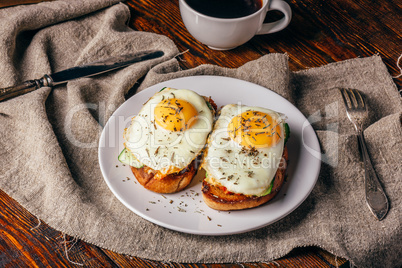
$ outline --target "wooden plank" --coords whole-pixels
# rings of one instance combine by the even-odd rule
[[[236,68],[263,55],[270,53],[286,53],[290,56],[289,67],[294,71],[302,69],[321,66],[333,62],[359,57],[371,56],[378,53],[384,60],[392,75],[396,76],[401,72],[395,63],[402,52],[401,42],[402,34],[400,30],[402,19],[394,15],[401,12],[401,7],[394,1],[369,1],[338,1],[324,2],[320,0],[298,1],[294,0],[289,1],[293,11],[292,23],[283,31],[273,34],[257,36],[246,44],[230,51],[215,51],[208,48],[192,37],[187,31],[182,23],[177,0],[157,1],[144,0],[139,2],[130,0],[126,3],[131,7],[133,15],[129,24],[134,30],[153,32],[165,35],[172,39],[178,47],[180,51],[185,52],[180,63],[183,68],[192,68],[199,65],[208,63],[231,68]],[[402,86],[401,79],[396,79],[397,85]],[[154,12],[155,9],[162,12]]]
[[[0,267],[6,266],[11,267],[69,267],[74,264],[83,265],[86,267],[115,267],[115,263],[97,247],[73,238],[53,229],[30,213],[2,191],[0,191],[0,230]]]

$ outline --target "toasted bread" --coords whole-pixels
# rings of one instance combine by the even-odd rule
[[[202,193],[204,201],[208,206],[214,209],[226,211],[231,210],[239,210],[256,207],[261,205],[267,202],[275,197],[280,190],[284,182],[286,174],[286,170],[288,158],[288,154],[286,146],[285,146],[281,162],[275,176],[274,183],[273,187],[270,194],[263,196],[250,196],[241,194],[229,193],[220,187],[210,184],[204,180],[202,184]]]
[[[201,154],[196,158],[185,168],[179,172],[175,173],[172,173],[162,177],[159,176],[155,178],[157,171],[149,167],[145,166],[138,168],[131,166],[130,167],[134,175],[139,183],[145,188],[152,191],[159,193],[172,193],[177,192],[182,190],[189,185],[193,178],[197,174],[198,168],[200,162]],[[209,97],[202,96],[211,106],[214,110],[213,112],[217,111],[217,106],[213,100]]]
[[[160,178],[155,178],[156,171],[151,168],[144,166],[140,168],[137,168],[130,166],[133,173],[139,183],[145,188],[152,191],[159,193],[172,193],[177,192],[183,189],[188,186],[193,178],[197,172],[199,160],[196,158],[184,169],[177,173],[168,174],[164,177]]]

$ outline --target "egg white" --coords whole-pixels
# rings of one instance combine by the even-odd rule
[[[269,187],[275,175],[281,160],[284,148],[284,116],[274,111],[265,108],[244,106],[235,104],[230,104],[225,106],[221,110],[220,115],[208,140],[207,148],[207,152],[203,161],[202,166],[207,172],[207,182],[211,184],[224,186],[229,192],[251,195],[260,196],[264,194]],[[246,111],[255,111],[265,113],[271,116],[274,120],[278,122],[281,130],[281,137],[278,144],[271,147],[261,148],[257,148],[253,151],[246,149],[231,139],[227,130],[229,124],[234,117]]]
[[[180,171],[189,165],[200,153],[204,147],[209,133],[211,132],[213,124],[213,112],[210,110],[203,97],[190,90],[184,89],[165,88],[165,89],[157,93],[146,102],[138,114],[132,119],[131,124],[124,132],[125,147],[143,164],[155,170],[159,171],[163,174],[167,174]],[[198,120],[188,129],[181,131],[170,131],[163,128],[155,122],[154,114],[154,110],[157,104],[164,100],[173,98],[183,99],[192,104],[198,113]]]

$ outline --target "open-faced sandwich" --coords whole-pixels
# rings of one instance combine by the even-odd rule
[[[285,144],[289,134],[289,129],[285,121],[284,115],[268,109],[257,107],[253,107],[232,104],[224,106],[221,110],[219,117],[215,124],[214,129],[209,137],[202,165],[207,173],[202,185],[202,192],[204,201],[210,207],[217,210],[238,210],[260,206],[273,198],[279,191],[284,181],[288,156]]]
[[[212,99],[201,96],[191,90],[183,89],[164,88],[146,102],[138,114],[132,118],[131,124],[124,132],[124,149],[119,156],[120,161],[129,165],[138,182],[149,190],[160,193],[173,193],[181,190],[189,184],[197,172],[198,164],[208,136],[212,129],[216,106]]]

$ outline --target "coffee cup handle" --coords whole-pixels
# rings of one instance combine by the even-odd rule
[[[259,35],[271,33],[277,32],[283,29],[290,23],[292,15],[292,12],[290,6],[285,1],[281,0],[270,0],[270,5],[269,3],[268,11],[274,10],[278,10],[284,14],[283,18],[277,21],[269,23],[263,23],[260,30],[255,34]]]

